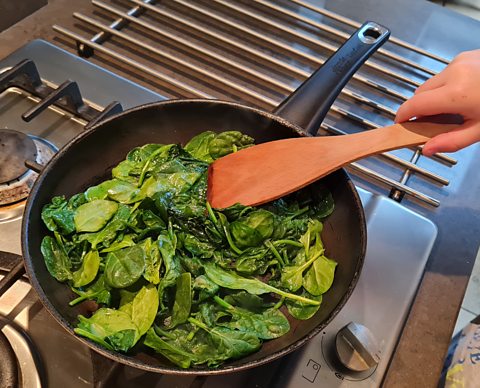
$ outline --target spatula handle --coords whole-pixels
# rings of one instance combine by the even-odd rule
[[[391,150],[423,144],[432,138],[440,134],[448,132],[459,127],[459,124],[443,124],[424,122],[408,122],[402,123],[349,135],[348,149],[344,150],[350,155],[353,161],[375,154]]]

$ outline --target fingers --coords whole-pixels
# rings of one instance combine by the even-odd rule
[[[454,152],[480,141],[480,122],[470,123],[472,122],[468,122],[453,131],[436,136],[427,142],[424,146],[422,152],[425,156],[430,156],[438,152]]]
[[[447,83],[448,77],[448,66],[447,68],[443,70],[443,71],[432,77],[426,81],[415,90],[415,95],[431,90],[433,90],[439,88],[443,86]]]
[[[423,92],[415,95],[400,106],[396,115],[395,122],[403,122],[415,117],[419,117],[447,113],[456,113],[449,95],[447,87],[441,87],[436,89]]]

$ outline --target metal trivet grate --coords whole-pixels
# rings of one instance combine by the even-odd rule
[[[152,87],[173,98],[184,97],[223,98],[239,100],[269,110],[273,109],[321,64],[360,24],[332,12],[300,0],[269,1],[265,0],[236,1],[230,0],[206,0],[202,1],[172,0],[158,2],[151,0],[127,0],[107,2],[92,0],[92,4],[99,10],[96,18],[74,12],[74,17],[82,22],[82,31],[88,28],[99,32],[90,38],[57,25],[53,26],[54,30],[74,40],[81,56],[88,57],[95,54],[135,70],[135,76],[150,83]],[[393,37],[387,45],[376,53],[356,74],[332,107],[319,132],[338,135],[390,124],[399,105],[413,94],[414,89],[448,64],[447,60]],[[439,200],[408,185],[412,173],[436,187],[449,185],[448,179],[418,164],[421,157],[421,147],[407,150],[392,151],[351,164],[349,170],[360,177],[389,188],[391,198],[400,202],[405,194],[429,205],[438,206]],[[457,161],[446,154],[436,154],[431,160],[452,167]]]

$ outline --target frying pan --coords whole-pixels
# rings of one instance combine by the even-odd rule
[[[231,102],[214,100],[173,100],[143,105],[116,115],[96,125],[73,140],[57,153],[39,175],[27,201],[22,224],[22,247],[24,263],[30,282],[46,308],[71,335],[79,314],[88,315],[86,302],[71,308],[68,303],[74,296],[67,286],[56,281],[47,271],[40,249],[41,240],[48,232],[41,219],[41,210],[54,196],[63,195],[68,197],[109,178],[112,168],[119,163],[132,148],[148,143],[185,143],[194,136],[206,130],[221,131],[237,130],[252,136],[258,143],[296,136],[314,135],[332,103],[347,81],[366,59],[388,39],[389,31],[376,23],[367,22],[318,70],[272,113]],[[363,209],[355,187],[344,170],[339,170],[321,180],[321,185],[331,192],[335,202],[335,212],[326,220],[322,237],[327,248],[327,254],[338,262],[334,283],[323,299],[322,306],[315,316],[306,321],[292,321],[289,333],[277,339],[265,342],[259,351],[241,359],[228,362],[216,369],[180,369],[141,345],[127,355],[107,350],[81,336],[77,339],[110,359],[138,368],[161,373],[207,375],[239,371],[272,361],[298,348],[322,330],[342,308],[356,285],[364,260],[366,245],[366,228]],[[314,190],[319,183],[312,185]]]

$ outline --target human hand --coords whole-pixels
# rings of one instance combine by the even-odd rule
[[[403,122],[415,117],[419,117],[441,114],[457,114],[463,117],[464,123],[458,128],[453,131],[436,136],[427,142],[423,148],[423,154],[429,156],[437,152],[454,152],[475,143],[480,141],[480,50],[475,50],[462,53],[455,57],[449,65],[442,71],[428,80],[415,90],[415,95],[408,100],[398,109],[395,122]]]

